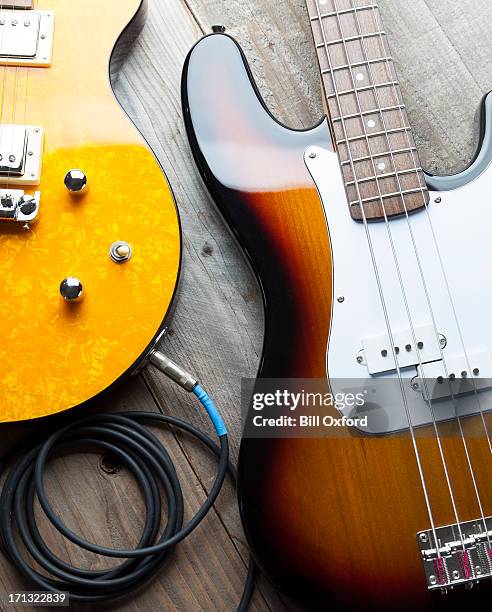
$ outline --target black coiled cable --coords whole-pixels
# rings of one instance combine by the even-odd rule
[[[220,436],[220,447],[208,436],[189,423],[173,417],[147,412],[126,412],[111,414],[98,414],[83,418],[61,428],[39,443],[32,439],[20,443],[0,459],[0,478],[12,459],[14,462],[5,481],[0,498],[0,544],[14,566],[29,580],[41,590],[49,592],[69,592],[71,602],[98,603],[115,599],[131,593],[152,579],[175,546],[197,527],[212,507],[223,485],[227,472],[236,480],[236,470],[229,461],[229,448],[227,434]],[[104,547],[87,541],[67,528],[53,511],[46,495],[43,478],[46,464],[51,453],[73,449],[75,444],[94,447],[114,455],[133,473],[144,496],[146,509],[145,525],[137,547],[127,550]],[[143,423],[173,425],[196,437],[219,458],[219,467],[215,482],[204,504],[191,520],[183,527],[184,504],[181,486],[170,456],[160,441]],[[120,566],[107,570],[91,571],[74,567],[56,556],[43,541],[35,519],[34,504],[36,495],[46,516],[62,535],[82,548],[102,556],[126,559]],[[254,591],[255,565],[250,561],[246,583],[238,611],[246,611]],[[41,573],[33,568],[21,554],[15,536],[16,529],[29,553],[46,573]],[[167,525],[159,537],[162,511],[161,483],[167,503]]]

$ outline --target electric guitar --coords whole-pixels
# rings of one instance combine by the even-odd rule
[[[358,410],[326,406],[325,417],[360,417],[357,426],[342,425],[334,434],[315,437],[243,437],[239,462],[239,497],[246,533],[258,564],[276,585],[314,610],[447,610],[458,604],[477,607],[492,594],[492,482],[491,473],[492,285],[489,281],[492,259],[490,190],[492,185],[491,95],[485,99],[482,147],[469,169],[452,177],[431,177],[422,170],[377,6],[365,0],[307,0],[329,117],[307,131],[293,131],[277,122],[262,102],[240,47],[227,35],[218,32],[202,39],[188,55],[183,76],[183,103],[188,134],[198,167],[212,195],[251,262],[261,284],[265,306],[265,339],[258,379],[317,379],[333,392],[355,389],[375,394]]]
[[[180,229],[177,211],[166,178],[151,151],[116,101],[110,83],[110,59],[121,33],[127,41],[141,25],[147,5],[140,0],[11,0],[0,4],[0,299],[3,314],[0,318],[0,422],[17,421],[49,415],[84,403],[136,369],[162,330],[175,290],[180,263]]]

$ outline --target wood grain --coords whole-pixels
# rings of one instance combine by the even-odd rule
[[[196,372],[221,405],[230,430],[233,453],[236,457],[240,435],[240,377],[254,375],[258,365],[263,333],[260,293],[240,253],[201,184],[190,155],[181,118],[179,88],[181,65],[190,46],[215,23],[223,23],[243,46],[266,103],[283,122],[298,129],[313,126],[323,114],[317,62],[304,0],[281,0],[281,4],[265,0],[150,0],[149,20],[120,74],[117,89],[120,100],[155,150],[170,179],[178,201],[183,224],[185,260],[180,295],[171,332],[162,345],[168,355]],[[477,132],[476,111],[482,95],[492,88],[490,67],[492,5],[486,0],[413,0],[380,0],[380,7],[414,134],[424,168],[436,173],[461,170],[472,157]],[[229,610],[236,604],[245,571],[245,547],[233,494],[229,491],[219,502],[215,516],[179,550],[176,568],[162,574],[155,586],[112,609],[143,611],[159,608],[190,611],[206,609]],[[85,529],[76,507],[94,508],[92,531],[109,539],[129,537],[127,499],[135,508],[138,503],[136,491],[127,490],[126,476],[109,477],[97,471],[98,460],[91,456],[55,466],[60,484],[73,483],[64,511],[75,528]],[[160,409],[208,427],[206,419],[196,411],[196,403],[150,369],[143,380],[129,381],[111,403],[113,409],[131,408]],[[194,505],[212,481],[215,467],[192,441],[176,435],[173,450],[184,474],[183,483],[185,495]],[[5,591],[29,586],[18,580],[4,559],[0,558],[0,590]],[[284,604],[264,585],[265,598],[256,597],[256,609],[284,610]],[[83,500],[83,493],[89,486],[99,493],[90,500]],[[60,486],[53,481],[53,494],[62,502]],[[2,428],[3,439],[19,428]],[[216,571],[224,584],[211,581]]]

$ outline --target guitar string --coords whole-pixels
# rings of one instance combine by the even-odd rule
[[[30,77],[31,71],[31,67],[27,66],[25,68],[26,78],[24,98],[24,102],[23,121],[24,125],[27,125],[27,116],[29,95]],[[38,11],[38,0],[35,0],[34,5],[34,9]],[[42,27],[41,20],[40,18],[39,31],[39,36],[41,36],[41,29]],[[29,155],[29,150],[26,150],[26,154]],[[29,148],[29,141],[27,145]],[[27,6],[26,9],[27,12]]]
[[[11,120],[12,129],[11,132],[11,151],[13,152],[8,154],[14,154],[13,150],[15,138],[16,113],[17,115],[19,91],[21,87],[19,83],[19,74],[26,73],[24,96],[24,101],[23,126],[26,126],[29,79],[29,67],[22,67],[24,71],[20,72],[18,62],[15,66],[13,81]],[[19,29],[23,27],[29,27],[26,22],[30,21],[29,16],[31,11],[26,4],[18,13],[17,25]],[[12,172],[10,164],[7,170],[6,187],[9,188],[11,182]],[[21,153],[22,156],[28,156],[28,134],[27,136],[27,142],[24,143],[24,149]],[[15,51],[15,31],[12,27],[12,34],[13,38],[11,48],[13,54]],[[37,11],[38,0],[34,0],[33,7],[34,11]],[[2,102],[2,107],[0,116],[3,115],[3,99]],[[39,33],[40,35],[41,24],[40,22]],[[15,161],[23,162],[23,159]],[[0,124],[3,122],[0,118]]]
[[[463,429],[462,419],[458,412],[458,408],[454,394],[449,383],[457,421],[464,450],[473,486],[478,503],[482,523],[485,529],[485,533],[489,546],[491,541],[485,515],[465,433]],[[439,340],[438,328],[422,266],[405,200],[402,196],[406,220],[411,237],[432,321],[437,340]],[[460,333],[461,343],[470,373],[471,369],[452,296],[445,272],[442,266],[442,271],[447,288],[457,327]],[[475,381],[472,377],[475,399],[480,413],[488,444],[491,451],[492,449],[483,411]],[[424,192],[421,173],[417,171],[418,180],[421,186],[421,191],[429,223],[433,229]],[[378,10],[374,6],[371,10],[374,17],[374,22],[378,32],[382,32],[382,24]],[[398,87],[393,85],[400,108],[399,111],[402,122],[405,123],[402,100]],[[405,137],[411,151],[413,167],[417,167],[417,161],[410,136],[406,131]],[[449,372],[443,350],[439,342],[438,344],[446,376],[449,380]],[[391,57],[383,35],[379,34],[382,47],[382,51],[385,56]],[[361,7],[356,7],[353,0],[351,0],[360,34],[362,34],[358,12]],[[388,137],[388,142],[395,172],[394,154]],[[384,130],[386,131],[384,113],[381,109],[380,112]],[[364,39],[362,43],[366,60],[369,60]],[[370,63],[368,64],[371,81],[375,84]],[[391,60],[387,60],[390,71],[395,72]],[[380,109],[378,89],[374,86],[375,94]],[[433,240],[438,251],[437,239],[433,231]],[[398,183],[401,191],[400,181],[397,174]]]
[[[468,369],[470,370],[470,364],[461,328],[458,317],[444,265],[438,244],[437,239],[428,209],[428,204],[424,197],[424,204],[436,249],[440,262],[440,266],[445,280],[446,288],[451,305],[455,322],[460,338],[460,342],[462,346],[464,353]],[[474,388],[474,390],[479,408],[482,422],[487,438],[489,449],[492,455],[492,437],[489,432],[487,424],[485,420],[484,412],[481,406],[475,381],[471,378]],[[379,13],[375,11],[376,22],[379,22],[378,27],[382,27]],[[422,185],[422,177],[419,173],[418,177],[422,192],[427,188]],[[402,102],[399,90],[395,87],[398,101]],[[382,42],[383,48],[389,53],[387,46],[383,38]],[[414,164],[416,164],[414,149],[411,152]],[[404,112],[400,108],[400,113]],[[392,66],[390,63],[390,70]],[[406,137],[409,138],[407,133]]]
[[[6,162],[8,162],[7,168],[6,185],[7,190],[9,189],[11,180],[12,171],[10,164],[15,162],[10,162],[10,157],[13,153],[15,138],[15,113],[17,92],[18,76],[18,66],[14,65],[12,100],[12,110],[10,114],[10,147],[5,148]],[[15,29],[18,25],[22,26],[15,12],[12,12],[11,39],[6,42],[6,58],[11,58],[15,60],[14,54],[15,52]],[[9,82],[8,75],[11,73],[7,70],[9,62],[7,60],[4,69],[6,73],[7,77],[5,81],[5,89],[7,89]],[[4,100],[2,100],[2,118],[0,124],[3,124]],[[26,10],[24,7],[24,11],[19,11],[17,15],[21,15]],[[6,18],[4,27],[7,28],[7,20]],[[13,23],[14,20],[18,22],[14,27]],[[7,107],[7,115],[10,113]],[[9,47],[11,51],[9,54]]]
[[[367,50],[367,46],[363,37],[363,32],[360,22],[358,12],[362,7],[355,6],[354,0],[350,0],[353,9],[358,31],[361,36],[363,54],[368,67],[369,76],[372,84],[383,128],[386,133],[386,139],[388,144],[390,156],[394,167],[399,190],[403,192],[399,176],[396,172],[396,164],[395,157],[388,134],[379,94],[374,77]],[[439,341],[439,334],[435,316],[426,280],[406,204],[405,199],[402,192],[402,199],[406,220],[418,266],[419,271],[432,321],[447,380],[450,377],[444,353]],[[456,398],[452,390],[451,384],[448,380],[451,395],[469,470],[487,540],[490,545],[490,540],[481,498],[464,432]],[[432,416],[436,435],[439,437],[438,428],[435,416],[435,412],[431,401],[428,401]],[[404,112],[401,104],[399,109],[402,125],[406,124]],[[383,55],[386,55],[383,35],[379,34]],[[411,139],[407,131],[405,137],[412,152]],[[438,444],[445,465],[444,452],[439,438]],[[374,19],[374,24],[378,31],[382,32],[382,24],[378,24]],[[448,488],[451,486],[448,472],[445,468],[446,479],[449,483]],[[417,168],[417,161],[413,153],[413,167]],[[427,379],[423,376],[428,398]],[[417,347],[420,362],[420,352],[414,336],[414,343]],[[421,189],[422,198],[426,201],[423,187]],[[374,7],[372,11],[374,17],[377,11]],[[416,169],[416,172],[420,180],[420,173]],[[425,373],[421,363],[422,374]],[[397,86],[392,86],[397,91]],[[388,52],[387,57],[391,56]]]
[[[404,285],[403,278],[390,224],[389,224],[379,177],[378,178],[376,166],[368,133],[363,119],[361,123],[366,141],[384,216],[385,225],[395,265],[406,314],[410,327],[414,345],[417,349],[417,356],[422,374],[424,370],[419,350],[413,321],[408,301],[407,293]],[[435,415],[429,393],[427,387],[427,382],[424,375],[423,379],[428,400],[428,405],[432,420],[433,427],[446,480],[448,490],[454,514],[458,525],[460,524],[454,493],[449,476],[447,464],[436,423]],[[345,35],[340,18],[337,0],[333,0],[336,17],[344,50],[358,108],[362,115],[362,106],[356,84],[356,81],[351,64],[347,45],[345,39]],[[463,535],[459,526],[460,535],[463,548],[464,551]],[[335,89],[337,84],[333,75],[333,82]],[[340,115],[343,116],[343,112],[340,108]],[[350,149],[348,141],[347,142],[347,149]],[[354,175],[356,182],[358,178]]]
[[[22,68],[21,74],[26,71],[26,82],[28,79],[29,68],[25,66],[18,66],[22,58],[19,58],[16,64],[15,68],[13,88],[13,97],[11,121],[11,125],[16,125],[15,122],[18,106],[19,88],[19,69]],[[18,23],[19,29],[23,27],[29,27],[30,23],[30,19],[28,18],[28,14],[31,11],[26,4],[19,13],[19,17],[22,16],[22,19],[19,18]],[[28,152],[27,149],[28,142],[25,141],[22,154],[27,159]],[[9,184],[12,173],[9,165],[7,186]],[[37,0],[33,1],[33,9],[37,10]],[[12,147],[13,149],[14,135],[14,131],[12,131]],[[23,123],[24,127],[26,124],[26,117],[24,114]],[[25,110],[27,110],[27,97],[24,104]],[[38,35],[40,35],[41,21],[39,24]],[[20,162],[23,162],[25,167],[24,157]],[[15,52],[15,43],[12,48]],[[28,140],[28,134],[26,134],[26,140]]]
[[[11,130],[10,131],[11,135],[9,151],[7,151],[9,164],[8,166],[6,184],[7,190],[9,187],[12,173],[12,169],[10,163],[15,163],[16,159],[12,162],[10,162],[10,155],[13,155],[13,152],[15,140],[15,115],[18,81],[19,66],[16,64],[14,68],[12,98],[12,107],[10,119]],[[10,49],[11,47],[11,55],[8,56],[15,60],[14,54],[15,52],[15,32],[18,31],[17,26],[21,28],[23,24],[19,22],[15,9],[11,9],[15,12],[12,13],[13,21],[18,22],[14,29],[13,22],[12,23],[12,35]],[[20,17],[26,9],[19,11],[18,14]]]
[[[5,53],[5,60],[3,65],[0,104],[0,126],[3,125],[4,110],[7,86],[8,53]],[[1,48],[8,48],[8,39],[5,41],[5,33],[8,28],[7,23],[7,16],[4,2],[2,1],[0,5],[0,17],[3,21],[2,30],[0,41]],[[5,131],[3,135],[0,132],[0,153],[2,156],[1,163],[6,165],[8,162],[8,155],[5,160],[4,157],[7,151],[3,151],[3,147],[5,136]]]
[[[440,555],[435,524],[421,459],[411,418],[405,389],[402,378],[397,355],[395,349],[395,345],[383,290],[371,237],[363,204],[361,208],[363,222],[377,285],[390,342],[405,410],[408,422],[412,445],[415,455],[423,493],[433,536],[438,554]],[[314,0],[319,22],[324,47],[330,71],[333,75],[332,64],[328,49],[326,34],[324,30],[322,22],[320,5],[318,0]],[[339,93],[335,86],[334,91],[340,113],[340,121],[347,143],[348,141],[347,131],[343,116]],[[348,147],[348,154],[353,174],[356,178],[355,164],[350,150]],[[362,202],[359,185],[355,180],[355,186],[360,202]]]

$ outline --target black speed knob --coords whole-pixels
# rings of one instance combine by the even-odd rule
[[[65,185],[69,192],[75,195],[82,195],[86,193],[88,188],[88,182],[86,174],[82,170],[76,169],[71,169],[66,175],[64,181]]]
[[[68,277],[61,282],[60,287],[60,292],[63,298],[67,301],[74,301],[79,300],[82,296],[83,288],[82,284],[80,280],[74,277]]]

